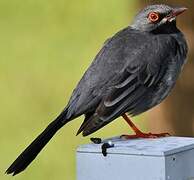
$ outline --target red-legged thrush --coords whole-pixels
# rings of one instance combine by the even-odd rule
[[[117,33],[106,41],[100,51],[75,88],[67,105],[58,117],[46,127],[46,128],[19,156],[6,171],[6,173],[16,175],[25,169],[35,158],[43,148],[55,134],[59,129],[72,120],[82,115],[86,116],[77,134],[81,133],[86,136],[96,131],[122,115],[128,123],[135,131],[137,136],[141,137],[141,133],[127,117],[126,113],[132,116],[140,114],[161,103],[168,95],[174,86],[177,79],[186,61],[187,51],[187,44],[183,35],[176,25],[176,17],[187,9],[183,7],[171,7],[167,5],[159,4],[161,5],[152,5],[145,8],[137,14],[132,24]],[[153,134],[143,134],[147,137],[154,136]]]

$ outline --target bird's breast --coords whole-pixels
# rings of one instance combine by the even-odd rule
[[[153,94],[153,98],[151,104],[151,106],[154,106],[160,103],[168,96],[175,85],[176,82],[179,76],[183,66],[183,63],[184,59],[176,59],[176,61],[170,62],[166,69],[165,73],[163,77],[160,81],[156,87],[154,92]]]

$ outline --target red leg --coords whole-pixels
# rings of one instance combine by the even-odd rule
[[[123,137],[127,139],[142,138],[154,138],[165,137],[171,135],[168,133],[162,133],[158,134],[148,133],[144,133],[137,128],[136,126],[125,113],[123,116],[122,114],[122,116],[128,124],[133,130],[135,133],[135,135],[124,135],[120,136]]]

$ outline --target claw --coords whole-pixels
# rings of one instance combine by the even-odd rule
[[[140,130],[137,127],[130,119],[126,114],[124,114],[122,115],[125,120],[128,124],[133,130],[135,133],[135,135],[121,135],[121,138],[128,139],[144,138],[157,138],[170,136],[170,134],[168,133],[152,134],[154,133],[144,133]]]
[[[129,139],[144,138],[156,138],[167,137],[171,135],[168,133],[162,133],[158,134],[148,133],[138,132],[137,134],[133,135],[121,135],[121,138],[125,139]]]

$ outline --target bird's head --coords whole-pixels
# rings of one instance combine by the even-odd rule
[[[139,12],[135,18],[133,24],[130,26],[133,28],[142,31],[147,31],[149,32],[158,29],[163,28],[161,29],[168,28],[170,24],[176,26],[176,17],[188,9],[184,7],[171,7],[167,5],[161,4],[159,5],[152,5],[148,6]]]

